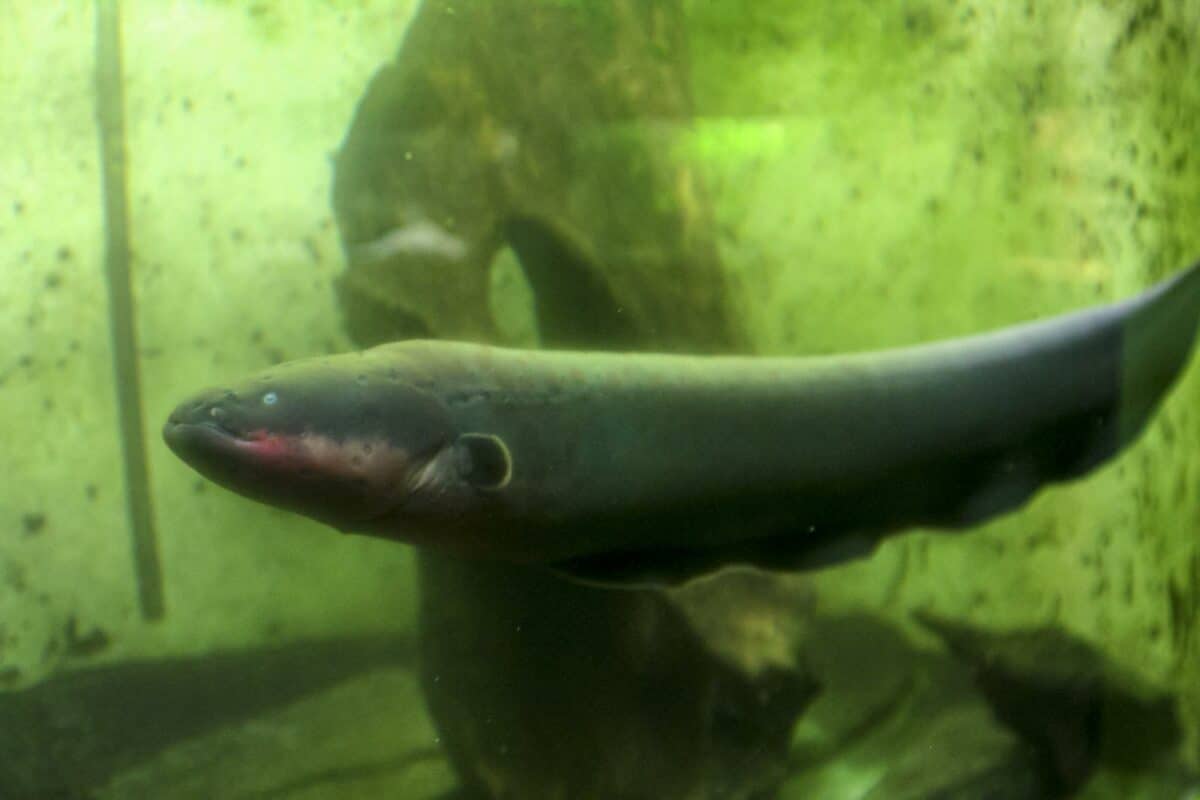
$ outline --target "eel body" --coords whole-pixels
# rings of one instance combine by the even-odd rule
[[[865,555],[883,538],[914,526],[962,530],[1020,506],[1044,485],[1078,478],[1120,452],[1144,427],[1189,360],[1200,310],[1199,264],[1131,299],[967,338],[874,353],[786,358],[521,351],[455,342],[406,341],[355,353],[288,363],[234,385],[202,393],[178,406],[163,429],[168,446],[202,474],[234,491],[349,531],[382,536],[463,556],[542,564],[583,580],[609,584],[676,582],[739,563],[777,569],[810,569]]]

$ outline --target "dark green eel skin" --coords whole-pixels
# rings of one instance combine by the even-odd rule
[[[202,474],[242,495],[314,518],[342,530],[381,536],[463,556],[541,564],[583,580],[618,585],[676,582],[740,562],[775,569],[810,569],[865,555],[883,538],[913,526],[964,529],[1022,505],[1043,485],[1078,478],[1118,453],[1139,434],[1188,361],[1200,313],[1200,263],[1132,299],[977,336],[903,349],[846,356],[777,358],[523,351],[452,342],[406,341],[358,353],[287,363],[239,384],[203,393],[178,406],[163,429],[167,445]]]

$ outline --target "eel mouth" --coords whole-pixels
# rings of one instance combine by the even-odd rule
[[[254,440],[216,422],[177,421],[174,417],[165,423],[162,433],[165,443],[179,458],[207,477],[221,484],[234,488],[252,477],[251,468],[257,463]]]
[[[243,496],[305,515],[343,531],[365,531],[394,511],[398,499],[390,489],[397,482],[380,480],[352,465],[355,453],[344,454],[318,440],[259,429],[242,430],[232,427],[219,415],[209,415],[203,406],[185,403],[170,416],[162,429],[163,440],[176,456],[210,481]],[[372,443],[377,466],[383,475],[399,474],[410,465],[411,457],[391,454],[380,444]],[[361,456],[361,463],[371,467],[371,456]]]
[[[266,472],[289,466],[294,471],[298,466],[293,437],[271,435],[268,431],[244,425],[225,403],[236,398],[228,391],[209,391],[177,406],[169,416],[162,429],[162,436],[168,447],[182,460],[210,479],[235,490],[263,482]]]

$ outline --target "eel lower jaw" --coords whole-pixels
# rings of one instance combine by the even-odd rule
[[[177,422],[170,419],[163,427],[163,438],[170,449],[185,462],[192,463],[195,458],[204,454],[234,454],[246,440],[229,430],[215,423],[201,422]]]
[[[214,421],[172,420],[163,425],[163,438],[170,449],[182,460],[207,479],[243,496],[314,519],[346,533],[376,533],[394,513],[401,498],[374,496],[364,479],[333,479],[294,445],[290,437],[273,435],[261,430],[240,434]]]
[[[258,443],[213,422],[203,421],[168,421],[163,427],[163,438],[168,447],[183,461],[205,477],[240,494],[256,494],[263,481],[262,469],[265,459],[255,450]]]

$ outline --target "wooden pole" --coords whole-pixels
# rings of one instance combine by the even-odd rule
[[[130,256],[121,39],[119,0],[96,0],[96,88],[105,228],[105,261],[109,300],[111,338],[124,470],[127,516],[130,526],[140,608],[144,620],[158,620],[164,615],[163,585],[148,477],[141,398],[134,301],[130,281]]]

